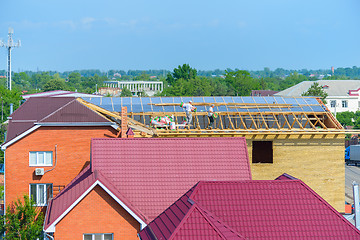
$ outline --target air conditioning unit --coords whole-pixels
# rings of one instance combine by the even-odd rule
[[[36,168],[35,171],[35,175],[40,176],[44,175],[44,168]]]

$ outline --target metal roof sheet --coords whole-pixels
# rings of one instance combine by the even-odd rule
[[[214,216],[247,239],[337,239],[360,239],[360,232],[324,200],[300,180],[253,180],[251,181],[240,181],[226,182],[222,181],[200,182],[181,198],[155,219],[144,229],[139,234],[142,240],[153,239],[152,231],[160,239],[172,239],[173,234],[183,221],[188,221],[181,213],[174,216],[167,214],[180,202],[188,202],[199,207]],[[196,237],[201,228],[196,222],[192,221],[186,235]],[[160,217],[164,220],[164,214],[169,219],[163,226],[158,224]],[[187,239],[196,239],[191,237]],[[173,230],[168,233],[169,229]]]
[[[22,95],[23,98],[26,99],[38,97],[102,97],[99,95],[91,94],[76,92],[61,90],[54,90],[56,91],[51,91],[43,92],[39,93],[29,94]]]
[[[121,139],[92,139],[92,169],[101,171],[116,187],[124,195],[142,212],[151,220],[157,216],[198,181],[203,180],[250,180],[251,176],[246,142],[245,138],[181,138]]]
[[[73,208],[77,201],[81,200],[81,197],[89,191],[93,185],[98,181],[111,191],[112,195],[113,194],[119,199],[133,212],[138,216],[142,218],[145,218],[143,214],[126,199],[107,178],[97,171],[91,171],[90,164],[62,190],[56,197],[49,202],[48,208],[46,212],[44,228],[46,230],[52,225],[59,221],[63,217],[62,215]]]
[[[7,134],[6,141],[7,142],[34,126],[34,123],[47,116],[53,112],[71,101],[75,100],[75,98],[48,98],[40,97],[38,98],[30,98],[24,103],[10,116],[9,125],[7,130]]]
[[[76,123],[82,122],[91,123],[109,123],[109,120],[75,100],[75,98],[63,97],[54,98],[50,97],[37,97],[35,98],[30,98],[24,103],[10,116],[9,123],[7,130],[7,135],[5,143],[10,141],[39,123],[47,123],[51,122],[58,123],[65,123],[63,122]]]

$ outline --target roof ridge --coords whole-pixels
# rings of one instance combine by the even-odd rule
[[[183,218],[182,218],[180,222],[175,229],[174,232],[173,231],[168,239],[169,240],[173,240],[179,232],[186,222],[189,217],[197,210],[206,222],[210,225],[211,229],[215,231],[219,236],[221,238],[224,240],[228,240],[227,239],[221,231],[211,220],[197,203],[194,203],[190,208]],[[235,233],[236,235],[236,231],[232,231]],[[222,224],[223,223],[219,221],[219,223],[220,223]],[[230,228],[228,228],[232,230],[234,229]]]
[[[197,209],[198,208],[200,212],[209,222],[220,234],[224,236],[224,239],[227,239],[220,230],[214,223],[210,217],[214,218],[214,221],[217,221],[221,224],[227,228],[232,232],[237,235],[241,238],[246,239],[246,238],[225,223],[224,224],[223,220],[218,217],[214,214],[208,210],[202,208],[199,204],[195,203],[194,206],[195,204]]]
[[[38,121],[39,122],[41,122],[53,115],[59,111],[63,109],[75,100],[77,99],[74,98],[73,100],[67,103],[61,107],[51,113]]]

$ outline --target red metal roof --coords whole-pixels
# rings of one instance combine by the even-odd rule
[[[123,195],[146,216],[145,222],[152,220],[196,183],[201,180],[251,180],[251,175],[245,138],[235,137],[237,138],[180,138],[122,139],[92,139],[92,169],[99,171],[110,180]]]
[[[56,110],[68,103],[74,100],[74,98],[30,98],[17,109],[10,117],[9,124],[7,130],[6,142],[11,140],[27,130],[34,126],[34,123],[45,117]]]
[[[98,122],[108,122],[108,120],[101,115],[95,112],[87,107],[76,100],[73,100],[55,111],[39,121],[40,122],[87,122],[91,123]]]
[[[298,179],[286,173],[285,173],[281,175],[274,180],[298,180]]]
[[[6,140],[5,144],[26,131],[34,127],[36,123],[47,123],[51,122],[58,123],[62,122],[75,123],[82,122],[95,123],[93,122],[100,123],[109,122],[108,120],[98,114],[77,101],[75,98],[65,97],[52,98],[50,97],[39,97],[35,98],[30,98],[24,103],[10,116]]]
[[[216,217],[223,223],[247,239],[334,239],[339,240],[344,239],[360,239],[360,232],[324,200],[300,180],[253,180],[248,181],[224,182],[220,181],[206,182],[200,182],[192,189],[191,193],[183,196],[181,202],[188,202],[201,208]],[[186,219],[183,215],[171,210],[181,201],[177,201],[139,233],[141,240],[154,239],[153,233],[159,239],[173,239],[177,229]],[[188,240],[198,236],[202,227],[193,221],[187,231]],[[167,218],[166,222],[160,219],[165,219],[164,214]],[[173,215],[168,214],[171,211]]]
[[[97,171],[91,171],[90,166],[88,166],[75,178],[53,199],[49,203],[46,214],[45,219],[44,229],[46,230],[53,224],[57,221],[61,220],[61,215],[72,209],[76,204],[86,192],[92,190],[93,185],[97,182],[100,182],[104,186],[113,194],[120,200],[133,212],[138,216],[143,217],[143,214],[126,199],[107,178]]]

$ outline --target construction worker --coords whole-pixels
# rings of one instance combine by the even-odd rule
[[[181,107],[185,108],[186,116],[187,125],[190,125],[192,120],[192,112],[194,108],[192,105],[192,101],[190,99],[189,102],[187,104],[183,104],[183,106]]]
[[[210,122],[208,128],[208,129],[212,129],[213,128],[214,118],[214,106],[216,105],[212,104],[209,108],[208,113],[208,117]]]

